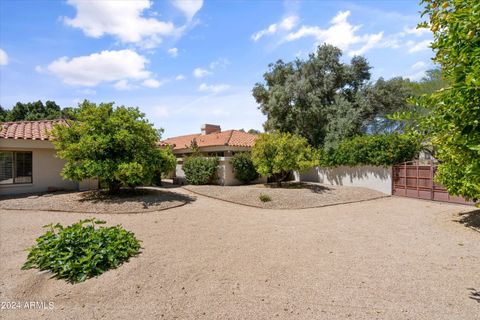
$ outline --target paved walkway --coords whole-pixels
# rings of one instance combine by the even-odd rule
[[[143,241],[143,253],[117,269],[77,285],[71,285],[33,270],[20,271],[26,256],[24,251],[42,232],[41,226],[51,222],[71,223],[90,215],[71,213],[24,211],[0,211],[0,301],[45,301],[54,303],[54,310],[0,310],[0,319],[273,319],[480,319],[480,305],[478,296],[480,289],[480,234],[454,221],[458,212],[473,208],[396,197],[332,207],[288,211],[282,210],[255,209],[197,196],[197,200],[186,206],[164,211],[133,215],[96,215],[112,224],[121,223]]]

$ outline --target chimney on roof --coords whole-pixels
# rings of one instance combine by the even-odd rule
[[[221,128],[219,125],[207,124],[203,124],[201,128],[201,134],[204,135],[210,134],[212,133],[221,132]]]

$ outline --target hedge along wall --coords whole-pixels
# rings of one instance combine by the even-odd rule
[[[373,189],[388,194],[392,194],[392,173],[391,166],[400,163],[414,159],[418,154],[420,145],[416,139],[401,135],[395,134],[390,134],[386,135],[370,135],[360,136],[341,142],[337,148],[321,151],[319,160],[320,166],[312,168],[304,173],[295,173],[296,181],[306,181],[317,182],[330,185],[337,185],[363,187]]]
[[[395,134],[388,134],[384,135],[370,135],[358,136],[341,142],[338,147],[327,150],[321,150],[319,162],[321,167],[356,166],[360,165],[379,166],[390,166],[415,159],[420,151],[420,142],[416,139],[405,135]]]

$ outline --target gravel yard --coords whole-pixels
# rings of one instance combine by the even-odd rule
[[[13,197],[0,196],[0,209],[44,210],[49,211],[77,212],[84,213],[138,213],[162,210],[179,206],[184,204],[193,200],[193,198],[182,194],[156,189],[137,189],[133,191],[123,189],[121,194],[117,196],[111,196],[104,193],[96,191],[52,193],[31,195],[21,195]]]
[[[185,186],[184,188],[198,194],[236,203],[262,208],[277,209],[295,209],[310,208],[375,199],[388,196],[380,192],[370,189],[358,187],[329,186],[311,183],[287,183],[280,187],[270,184],[264,185],[264,184],[233,186],[203,185],[200,186],[190,185]],[[260,199],[260,195],[268,195],[271,201],[263,202]]]
[[[199,196],[196,201],[184,206],[163,211],[144,214],[105,214],[98,216],[110,225],[121,224],[143,241],[141,254],[115,269],[79,284],[72,285],[63,280],[51,278],[49,273],[20,269],[26,258],[25,248],[31,246],[44,231],[41,226],[51,222],[67,225],[85,218],[85,214],[23,210],[0,210],[0,302],[44,301],[53,303],[53,309],[32,309],[0,310],[0,319],[266,319],[362,319],[405,320],[409,319],[470,320],[480,319],[480,233],[465,226],[474,222],[479,213],[458,215],[462,211],[472,211],[472,207],[393,197],[330,207],[295,210],[257,209]],[[188,192],[178,187],[177,192]]]

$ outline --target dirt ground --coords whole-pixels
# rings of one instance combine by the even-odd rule
[[[283,183],[283,187],[279,188],[273,184],[263,185],[265,184],[233,186],[205,185],[187,185],[184,188],[195,193],[240,204],[245,204],[251,206],[262,208],[277,209],[297,209],[310,208],[375,199],[388,196],[385,194],[371,189],[359,187],[333,186],[322,185],[317,183]],[[263,202],[259,199],[260,195],[268,195],[272,201]]]
[[[72,285],[35,270],[19,270],[26,257],[25,249],[42,233],[42,225],[52,222],[67,224],[85,218],[85,214],[53,212],[0,210],[0,302],[44,301],[48,309],[48,302],[53,302],[53,310],[38,309],[0,310],[0,318],[5,319],[396,319],[480,319],[480,233],[454,220],[466,218],[457,216],[460,211],[474,210],[470,207],[393,197],[330,207],[298,210],[277,210],[249,208],[197,195],[197,200],[184,206],[167,210],[142,214],[102,214],[100,218],[112,224],[121,223],[143,241],[142,253],[117,269],[79,284]]]

